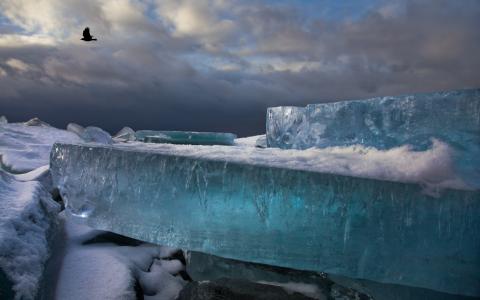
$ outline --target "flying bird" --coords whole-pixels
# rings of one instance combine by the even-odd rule
[[[97,39],[90,35],[90,32],[89,27],[86,27],[83,31],[83,38],[80,40],[87,41],[97,41]]]

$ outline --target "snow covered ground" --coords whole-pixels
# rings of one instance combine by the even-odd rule
[[[137,294],[141,294],[144,299],[175,299],[186,282],[179,274],[185,269],[185,265],[178,259],[178,250],[166,247],[142,243],[108,233],[94,230],[84,225],[75,223],[63,214],[58,215],[61,206],[53,200],[49,192],[52,190],[48,166],[51,147],[57,141],[69,143],[83,141],[77,134],[48,126],[42,122],[29,122],[37,126],[29,126],[23,123],[0,124],[0,273],[7,277],[12,286],[8,287],[0,284],[1,288],[12,289],[16,299],[33,299],[37,295],[42,299],[137,299]],[[43,280],[44,266],[50,256]],[[0,291],[0,296],[5,295],[10,291]],[[48,248],[51,243],[55,245],[54,249]]]
[[[53,273],[58,272],[56,281],[50,283],[51,291],[45,291],[56,299],[136,299],[136,293],[144,293],[144,299],[175,299],[179,292],[187,282],[180,277],[180,272],[185,270],[185,266],[180,260],[173,257],[181,250],[144,243],[110,233],[91,229],[85,225],[79,224],[66,217],[62,212],[59,217],[63,230],[57,237],[63,243],[53,255],[57,255],[62,258],[56,269]]]
[[[37,291],[45,263],[49,254],[48,238],[56,224],[56,216],[60,209],[60,205],[53,201],[50,195],[45,189],[40,182],[34,180],[30,181],[18,181],[15,177],[0,169],[0,268],[13,284],[12,289],[16,294],[18,299],[32,299]]]
[[[79,142],[83,141],[79,136],[71,132],[44,125],[40,126],[28,126],[23,123],[9,123],[0,125],[0,166],[12,173],[24,173],[49,164],[49,158],[51,147],[56,141],[60,141],[68,143]]]

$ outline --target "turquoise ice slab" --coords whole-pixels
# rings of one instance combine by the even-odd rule
[[[258,165],[230,162],[219,158],[207,159],[190,154],[176,155],[165,153],[160,149],[122,146],[55,144],[51,154],[51,168],[53,179],[67,204],[68,211],[74,216],[85,218],[90,226],[150,242],[204,252],[228,258],[306,270],[310,270],[381,282],[426,288],[454,294],[480,296],[480,191],[445,190],[436,198],[422,194],[422,187],[417,185]]]
[[[414,150],[424,150],[430,147],[432,138],[436,138],[449,144],[455,152],[456,165],[462,171],[464,180],[476,188],[480,188],[480,89],[470,89],[431,93],[398,96],[380,97],[364,100],[347,101],[318,104],[311,104],[304,107],[272,107],[267,110],[267,142],[269,147],[277,147],[285,149],[303,149],[315,147],[343,146],[357,144],[374,147],[378,149],[388,149],[406,144],[412,145]]]
[[[189,144],[198,145],[234,145],[234,140],[237,136],[231,133],[202,132],[174,131],[162,131],[144,130],[140,130],[135,133],[137,140],[146,142],[155,143]]]

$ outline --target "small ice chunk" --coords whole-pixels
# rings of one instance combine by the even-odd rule
[[[266,137],[267,136],[263,135],[261,136],[257,139],[255,143],[255,147],[260,148],[267,148],[267,142]]]
[[[6,117],[2,115],[1,117],[0,115],[0,125],[3,124],[7,124],[8,122],[7,118]]]
[[[98,127],[90,126],[86,128],[85,129],[81,136],[82,139],[87,142],[91,142],[103,144],[113,144],[113,141],[110,135],[110,134]]]
[[[235,139],[234,143],[236,146],[251,147],[255,147],[256,145],[257,140],[263,136],[264,138],[265,136],[265,134],[261,135],[249,136],[248,137],[238,138]]]
[[[39,119],[40,118],[35,117],[24,123],[27,126],[35,126],[50,127],[51,125]]]
[[[78,136],[82,136],[83,133],[85,129],[84,127],[78,124],[74,123],[69,123],[67,126],[66,130],[74,133],[78,135]]]
[[[118,133],[113,136],[114,140],[123,141],[136,141],[135,132],[132,128],[128,127],[123,127]]]

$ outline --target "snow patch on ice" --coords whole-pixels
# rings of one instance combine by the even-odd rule
[[[414,151],[411,146],[407,145],[387,150],[379,150],[374,148],[357,145],[344,147],[312,148],[305,150],[284,150],[276,148],[261,149],[249,146],[207,146],[156,144],[148,144],[133,142],[114,146],[129,151],[140,151],[153,152],[170,155],[175,155],[239,163],[334,174],[406,183],[417,183],[423,185],[425,193],[435,196],[443,189],[448,188],[466,190],[474,189],[464,182],[456,172],[453,158],[454,150],[446,143],[433,139],[431,148],[425,151]]]
[[[255,147],[256,145],[257,140],[260,138],[265,137],[265,134],[261,134],[263,135],[258,135],[240,138],[235,139],[234,141],[234,145],[238,146]]]

